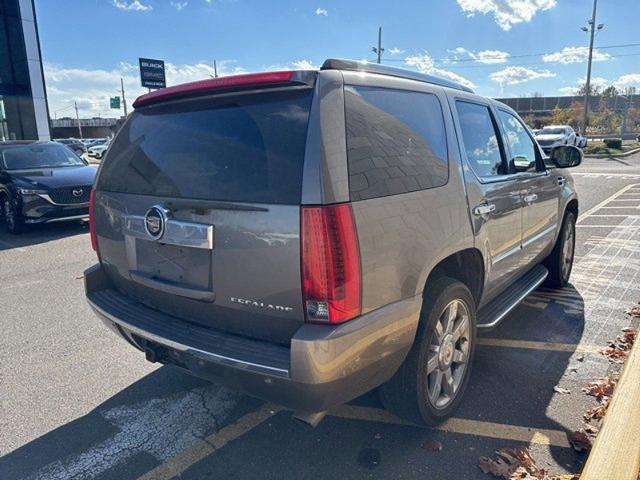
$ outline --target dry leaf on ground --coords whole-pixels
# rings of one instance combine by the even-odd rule
[[[584,429],[580,429],[582,430],[572,432],[569,436],[569,441],[572,446],[575,450],[579,452],[588,451],[591,449],[593,441],[593,437],[584,431]]]
[[[545,470],[537,466],[528,448],[520,446],[512,448],[505,448],[496,452],[497,458],[493,459],[486,457],[480,457],[479,466],[483,473],[488,474],[508,480],[578,480],[578,475],[551,475]]]
[[[443,446],[441,442],[435,440],[432,440],[425,442],[422,447],[426,450],[432,452],[438,452],[442,450]]]
[[[571,391],[562,387],[556,385],[553,388],[554,391],[561,394],[570,394],[571,392]]]

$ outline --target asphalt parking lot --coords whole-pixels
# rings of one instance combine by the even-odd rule
[[[611,364],[599,351],[632,321],[623,311],[640,300],[640,154],[622,159],[586,159],[583,165],[573,171],[581,201],[576,256],[571,286],[561,291],[537,290],[499,326],[480,338],[471,383],[457,416],[438,428],[426,430],[406,425],[383,410],[373,392],[334,411],[314,430],[292,419],[289,412],[184,374],[177,369],[148,364],[142,356],[103,327],[84,301],[81,272],[95,262],[85,225],[71,224],[34,229],[19,237],[11,236],[0,226],[0,479],[103,479],[304,478],[489,479],[478,469],[479,456],[490,456],[497,448],[528,444],[539,465],[554,473],[579,472],[587,456],[570,448],[566,434],[582,426],[582,414],[596,403],[580,391],[588,381],[606,374]],[[442,443],[442,451],[430,451],[423,446],[434,439]],[[555,393],[555,385],[571,393]]]

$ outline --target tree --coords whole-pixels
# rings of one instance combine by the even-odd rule
[[[556,107],[552,112],[552,124],[569,125],[577,130],[582,121],[583,111],[584,111],[583,106],[580,102],[576,101],[571,104],[569,108],[562,108]]]
[[[590,91],[589,95],[595,96],[600,94],[601,90],[601,86],[591,84],[590,87]],[[577,96],[584,96],[586,92],[586,84],[581,84],[576,93]]]

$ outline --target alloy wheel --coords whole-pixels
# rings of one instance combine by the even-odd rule
[[[435,409],[444,409],[454,400],[463,380],[469,361],[471,327],[469,309],[463,300],[455,299],[445,307],[436,324],[430,341],[427,364],[427,392],[428,400]]]
[[[6,224],[9,229],[12,229],[15,225],[15,213],[13,208],[12,207],[9,199],[5,199],[4,206],[4,216]]]

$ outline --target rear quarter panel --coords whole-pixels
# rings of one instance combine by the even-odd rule
[[[392,77],[350,72],[344,72],[345,84],[421,91],[435,94],[440,101],[443,111],[448,145],[449,179],[447,184],[440,187],[401,194],[352,202],[359,240],[361,257],[363,286],[362,295],[363,312],[371,311],[393,302],[420,294],[424,289],[428,274],[441,260],[458,251],[473,247],[473,238],[461,167],[461,163],[450,112],[443,89],[437,86]]]

